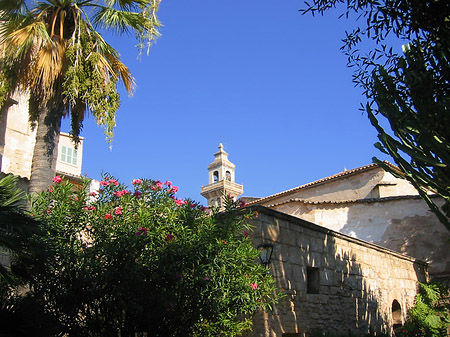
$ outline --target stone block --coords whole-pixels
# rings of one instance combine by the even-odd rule
[[[336,273],[336,271],[329,269],[324,269],[320,276],[321,280],[321,284],[326,285],[328,286],[333,285],[335,279]]]
[[[323,241],[319,239],[312,239],[310,243],[310,250],[314,252],[322,253],[324,252],[324,248]]]
[[[334,256],[329,254],[325,254],[323,257],[323,264],[325,268],[327,268],[335,270],[336,268],[336,260]]]
[[[289,246],[287,250],[288,252],[288,263],[296,265],[301,265],[304,260],[303,261],[304,254],[300,249],[294,246]]]
[[[269,225],[263,230],[264,236],[264,237],[266,240],[270,239],[268,240],[279,241],[280,229],[277,225]]]
[[[280,228],[280,231],[279,240],[284,244],[292,246],[297,246],[297,236],[298,234],[288,229],[284,228]]]

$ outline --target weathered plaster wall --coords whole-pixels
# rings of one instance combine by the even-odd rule
[[[404,195],[417,195],[418,193],[411,184],[404,180],[396,178],[379,167],[373,167],[366,170],[356,172],[347,176],[342,176],[337,179],[329,179],[322,182],[305,187],[295,191],[264,200],[258,201],[258,205],[269,206],[275,204],[281,204],[293,199],[300,199],[312,202],[319,201],[337,201],[354,200],[370,198],[386,197]]]
[[[16,103],[11,105],[7,111],[2,111],[0,118],[0,153],[1,157],[0,164],[0,171],[4,173],[11,173],[29,179],[31,174],[32,161],[35,143],[35,138],[36,132],[32,129],[28,119],[28,97],[25,95],[14,94],[14,99]],[[70,135],[66,133],[61,133],[59,138],[58,151],[56,170],[74,176],[80,176],[81,172],[84,137],[80,137],[81,141],[78,147],[77,165],[72,165],[61,162],[61,150],[62,146],[74,148]]]
[[[6,127],[3,152],[2,154],[1,171],[5,173],[11,173],[23,177],[30,178],[33,152],[35,141],[35,132],[32,130],[28,121],[27,104],[27,96],[23,95],[15,95],[14,99],[19,103],[17,104],[13,104],[9,109],[7,113]]]
[[[253,209],[259,212],[258,218],[253,220],[256,227],[253,237],[255,244],[266,241],[274,244],[274,252],[271,265],[271,269],[279,287],[287,295],[273,312],[260,314],[255,317],[252,337],[301,336],[307,331],[318,329],[338,333],[346,333],[350,331],[356,334],[364,334],[370,331],[391,331],[393,323],[392,306],[394,300],[398,301],[402,309],[401,320],[405,319],[406,311],[413,303],[417,288],[417,281],[426,281],[426,264],[383,248],[341,234],[288,215],[258,206]],[[318,294],[308,293],[307,276],[309,267],[318,269],[320,282]]]
[[[448,253],[450,246],[450,234],[429,209],[428,205],[420,198],[411,197],[403,199],[389,199],[365,200],[343,203],[319,203],[315,204],[302,202],[292,202],[272,207],[281,212],[293,215],[316,224],[341,233],[386,247],[409,256],[413,256],[430,264],[429,271],[431,277],[441,279],[450,277],[450,257]]]

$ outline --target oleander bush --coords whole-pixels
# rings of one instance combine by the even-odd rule
[[[238,336],[251,327],[251,315],[258,310],[270,308],[280,296],[275,287],[273,278],[264,267],[257,263],[258,253],[248,236],[252,229],[246,224],[247,218],[258,215],[231,211],[238,205],[230,199],[227,203],[227,212],[221,213],[217,210],[207,213],[204,207],[193,201],[176,198],[178,188],[168,181],[164,182],[142,179],[134,179],[130,189],[112,177],[104,175],[99,191],[89,192],[89,182],[86,178],[80,186],[76,186],[56,176],[52,187],[31,201],[31,214],[42,232],[26,238],[45,251],[45,261],[16,258],[12,266],[28,286],[26,293],[8,298],[11,305],[4,308],[13,321],[29,314],[19,310],[22,302],[33,303],[27,308],[35,308],[44,335],[93,336]],[[19,318],[14,318],[15,307]]]

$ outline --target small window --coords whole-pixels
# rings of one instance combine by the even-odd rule
[[[319,268],[307,267],[307,281],[306,279],[307,285],[307,293],[310,294],[319,294],[320,292],[320,272]]]
[[[231,181],[231,175],[230,171],[226,171],[226,179],[227,181]]]
[[[61,162],[77,166],[77,150],[69,147],[63,146],[62,145],[61,156]]]
[[[219,177],[218,172],[219,171],[214,171],[213,175],[214,177],[214,182],[218,182]]]

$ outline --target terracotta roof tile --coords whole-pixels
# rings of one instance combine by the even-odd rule
[[[418,195],[405,195],[401,196],[397,196],[377,198],[356,199],[340,200],[331,200],[315,201],[298,198],[294,198],[277,203],[271,204],[265,207],[273,207],[282,205],[287,204],[293,202],[299,202],[304,204],[313,205],[339,204],[362,203],[366,203],[383,202],[399,200],[418,199],[422,198]],[[437,195],[433,195],[430,197],[437,197]]]
[[[331,176],[323,178],[319,180],[312,182],[281,192],[247,203],[250,205],[259,204],[259,203],[268,201],[277,197],[292,193],[304,189],[324,183],[329,181],[336,180],[358,173],[370,170],[381,166],[377,164],[373,163],[368,165],[357,168],[351,170],[347,170]],[[395,169],[399,169],[396,166],[386,161],[384,162]]]

